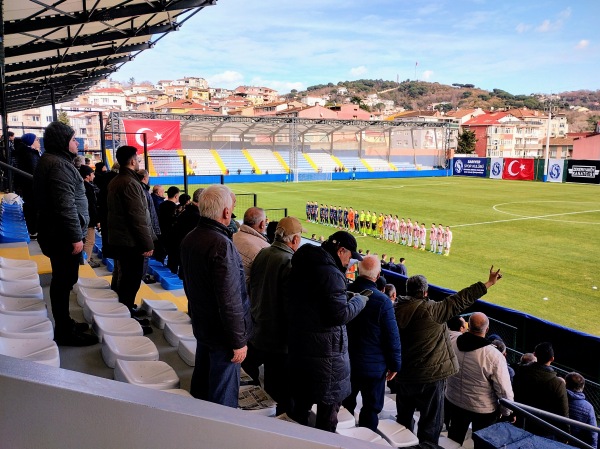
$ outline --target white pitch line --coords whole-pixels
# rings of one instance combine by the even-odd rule
[[[583,214],[587,213],[600,212],[600,210],[590,210],[586,211],[571,212],[556,214],[551,214],[539,216],[528,216],[509,219],[483,222],[462,224],[457,225],[453,225],[452,228],[461,227],[489,224],[506,222],[527,220],[534,219],[541,219],[551,217],[561,216],[568,215]]]

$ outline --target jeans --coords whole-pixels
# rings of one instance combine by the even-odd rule
[[[396,402],[398,415],[397,416],[397,422],[403,425],[413,432],[414,426],[414,421],[413,416],[416,409],[420,410],[420,416],[417,436],[420,442],[427,442],[438,444],[439,437],[442,429],[446,379],[441,380],[429,383],[411,383],[397,382]]]
[[[234,408],[238,408],[238,401],[240,377],[240,364],[232,363],[233,351],[224,347],[204,344],[198,341],[196,351],[195,366],[191,381],[191,388],[190,392],[193,397]]]
[[[69,312],[69,299],[71,290],[78,279],[79,263],[79,254],[73,255],[71,253],[73,249],[71,244],[67,244],[54,251],[50,257],[52,272],[52,277],[50,285],[50,296],[52,313],[55,323],[55,334],[66,334],[72,332],[72,321]]]
[[[446,400],[447,410],[450,415],[450,423],[448,429],[448,438],[462,445],[463,443],[470,424],[472,423],[472,431],[475,432],[496,423],[497,419],[499,416],[499,412],[486,413],[486,414],[473,412],[457,406]]]
[[[376,432],[379,420],[378,416],[383,408],[385,395],[385,374],[380,378],[368,378],[355,376],[351,376],[352,390],[351,395],[342,402],[342,405],[353,414],[356,407],[356,398],[358,393],[361,393],[363,404],[359,416],[359,427],[366,427]]]

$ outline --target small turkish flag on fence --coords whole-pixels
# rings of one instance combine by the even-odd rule
[[[516,158],[518,159],[510,158],[504,158],[504,166],[502,178],[504,179],[523,180],[534,180],[534,160],[530,159]]]
[[[146,145],[148,150],[175,150],[181,148],[180,124],[179,120],[123,120],[124,129],[126,133],[134,133],[126,135],[127,146],[128,145],[138,148],[138,154],[143,153],[144,147],[144,141],[143,134],[146,134]]]

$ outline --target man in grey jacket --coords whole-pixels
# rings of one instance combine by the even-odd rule
[[[479,282],[438,302],[428,299],[428,284],[426,278],[420,275],[410,277],[407,281],[407,296],[398,297],[395,313],[402,343],[402,368],[396,377],[397,387],[397,421],[412,431],[414,427],[413,415],[416,409],[421,410],[417,436],[420,442],[438,443],[442,425],[446,379],[458,372],[458,362],[450,343],[446,322],[452,317],[458,314],[471,305],[502,277],[500,270],[494,271],[491,266],[487,283]]]
[[[248,346],[248,357],[241,366],[257,382],[259,365],[264,364],[264,389],[278,404],[277,414],[289,412],[290,398],[289,385],[287,331],[287,303],[289,299],[288,288],[292,256],[301,244],[301,232],[306,232],[296,217],[286,217],[279,221],[275,233],[275,240],[272,245],[261,250],[255,257],[251,267],[250,278],[250,290],[251,312],[254,323],[254,334]],[[234,239],[243,232],[240,228],[240,232],[234,235]]]
[[[452,347],[457,357],[459,365],[459,372],[448,379],[446,397],[449,403],[446,410],[449,414],[450,423],[448,431],[448,437],[462,445],[471,422],[473,432],[487,427],[495,423],[502,414],[508,416],[511,412],[504,408],[500,411],[499,398],[513,400],[513,392],[506,360],[503,354],[485,336],[489,328],[489,320],[485,314],[480,312],[475,312],[470,316],[468,330],[452,340]]]

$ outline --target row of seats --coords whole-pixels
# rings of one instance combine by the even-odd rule
[[[37,265],[35,261],[0,258],[0,354],[56,367],[60,367],[60,357],[58,348],[54,340],[54,330],[48,315],[39,278]]]

